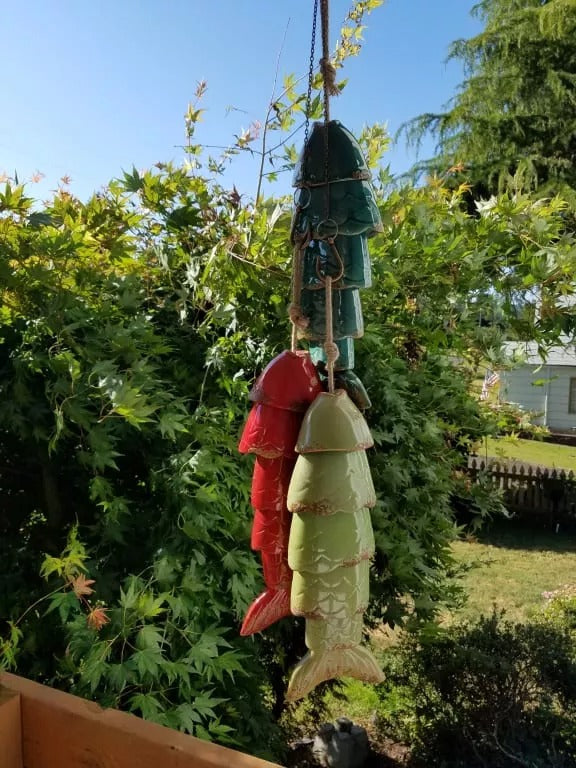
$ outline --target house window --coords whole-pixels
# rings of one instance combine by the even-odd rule
[[[568,412],[571,414],[576,414],[576,378],[570,378],[569,383],[569,403]]]

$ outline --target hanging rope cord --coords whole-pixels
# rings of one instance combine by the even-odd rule
[[[321,4],[322,55],[320,62],[320,68],[323,79],[324,102],[323,103],[325,124],[330,120],[330,104],[329,100],[331,96],[337,96],[340,92],[336,84],[336,70],[330,60],[329,39],[329,0],[320,0]]]
[[[325,166],[325,224],[327,228],[331,220],[330,215],[329,144],[330,97],[337,94],[338,90],[335,83],[336,71],[330,60],[329,39],[329,0],[320,0],[322,40],[322,56],[320,67],[323,79],[324,136]],[[333,325],[333,278],[330,274],[325,276],[325,338],[324,349],[326,361],[328,384],[328,392],[333,393],[335,389],[334,376],[335,364],[339,356],[339,349],[334,340]],[[343,265],[335,244],[335,238],[337,234],[337,224],[336,231],[332,236],[327,235],[326,239],[330,247],[340,264],[341,272]]]

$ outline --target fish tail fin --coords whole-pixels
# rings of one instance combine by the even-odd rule
[[[287,695],[287,700],[296,700],[304,697],[320,683],[326,680],[338,677],[353,677],[367,683],[379,683],[385,679],[382,671],[371,651],[365,646],[355,646],[351,648],[320,651],[310,651],[298,664],[291,675]]]
[[[268,589],[263,592],[253,601],[248,610],[244,619],[240,632],[241,636],[247,636],[262,631],[279,620],[290,615],[291,615],[290,604],[290,593],[289,588],[283,588],[275,590]]]

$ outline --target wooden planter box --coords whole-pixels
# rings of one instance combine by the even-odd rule
[[[279,768],[272,764],[250,756],[203,741],[143,720],[135,716],[112,709],[104,710],[96,704],[10,674],[0,674],[0,768]]]

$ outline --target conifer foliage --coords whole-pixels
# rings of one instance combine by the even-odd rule
[[[472,11],[484,21],[484,31],[471,39],[454,41],[448,57],[464,63],[465,79],[446,112],[421,114],[405,127],[409,141],[417,143],[429,132],[437,139],[438,156],[433,160],[420,163],[416,170],[444,169],[462,164],[482,191],[490,192],[515,180],[544,190],[565,191],[576,187],[576,2],[572,0],[482,0]]]

